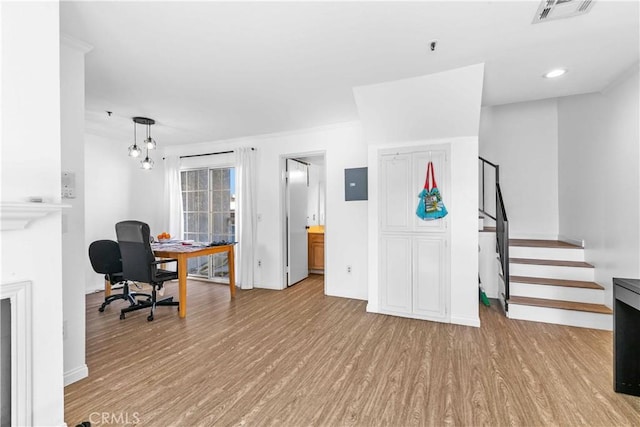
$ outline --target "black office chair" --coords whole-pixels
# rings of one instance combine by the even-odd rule
[[[105,299],[99,309],[100,312],[104,312],[106,306],[112,302],[121,299],[129,302],[130,306],[138,303],[137,298],[139,296],[151,298],[150,294],[130,292],[129,282],[123,278],[122,269],[121,255],[118,243],[111,240],[99,240],[91,243],[88,250],[90,261],[95,273],[104,274],[105,284]],[[111,287],[121,283],[123,287],[122,293],[114,294],[110,295]]]
[[[159,269],[157,265],[178,261],[174,259],[156,260],[150,244],[150,230],[148,224],[138,221],[123,221],[116,224],[116,234],[122,257],[124,279],[135,281],[149,283],[152,287],[151,299],[126,308],[121,310],[120,319],[125,319],[125,313],[149,307],[151,308],[151,313],[147,318],[148,322],[153,320],[156,306],[178,306],[179,302],[170,297],[162,300],[157,300],[157,292],[162,288],[165,281],[173,280],[178,278],[178,272]]]

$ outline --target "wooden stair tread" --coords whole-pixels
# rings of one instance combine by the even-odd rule
[[[556,266],[577,267],[590,268],[594,268],[594,266],[588,263],[580,261],[551,260],[538,259],[520,258],[509,258],[509,262],[519,264],[539,265]]]
[[[561,241],[555,240],[549,240],[527,239],[509,239],[509,245],[516,247],[524,247],[547,248],[574,249],[582,249],[582,247],[569,243]]]
[[[482,232],[494,232],[496,231],[496,227],[488,226],[484,226],[482,230],[479,231]]]
[[[604,314],[612,314],[613,312],[610,308],[604,305],[600,304],[584,303],[572,301],[555,300],[517,296],[511,296],[508,301],[509,304],[515,304],[535,306],[569,310],[589,312]]]
[[[596,289],[600,290],[604,289],[602,286],[594,282],[585,281],[569,280],[562,279],[542,278],[537,277],[517,276],[510,276],[510,282],[514,282],[531,284],[544,285],[581,288]]]

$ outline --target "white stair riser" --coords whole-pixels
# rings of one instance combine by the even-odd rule
[[[482,231],[484,228],[484,218],[480,217],[479,216],[478,225],[478,230]]]
[[[521,296],[557,300],[580,302],[598,304],[604,304],[605,292],[601,289],[594,289],[557,286],[521,283],[512,281],[510,284],[510,296]]]
[[[508,315],[510,319],[516,319],[540,322],[606,330],[612,330],[613,322],[613,316],[610,314],[606,314],[587,312],[523,305],[510,303]]]
[[[584,281],[594,281],[594,268],[576,267],[556,266],[540,265],[526,264],[510,263],[509,267],[510,275],[515,276],[537,277]]]
[[[543,259],[552,260],[579,261],[584,261],[584,249],[569,249],[547,248],[519,247],[521,246],[509,246],[509,257],[514,258]]]

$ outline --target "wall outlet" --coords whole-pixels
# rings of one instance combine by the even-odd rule
[[[260,260],[258,260],[258,267],[261,267],[262,263],[262,261]]]
[[[352,273],[352,267],[351,265],[347,265],[346,269],[348,274]]]

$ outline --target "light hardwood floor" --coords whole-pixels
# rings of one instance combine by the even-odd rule
[[[216,426],[239,425],[307,426],[512,425],[582,425],[605,426],[640,425],[640,398],[614,393],[612,386],[612,336],[610,332],[506,319],[496,306],[480,307],[481,329],[365,313],[366,302],[325,296],[321,275],[313,277],[285,291],[238,291],[236,299],[231,302],[227,286],[189,281],[187,319],[179,319],[175,307],[159,307],[153,322],[146,322],[147,310],[129,314],[125,320],[118,320],[120,301],[98,314],[102,293],[87,296],[87,360],[90,376],[65,388],[65,420],[70,427],[90,418],[94,425],[113,425],[136,421],[139,426]],[[168,284],[168,293],[177,293],[177,284]],[[97,422],[106,415],[107,424]]]

